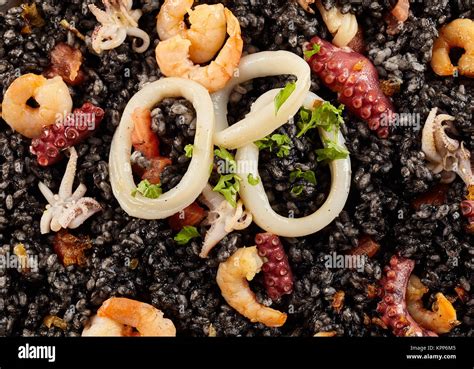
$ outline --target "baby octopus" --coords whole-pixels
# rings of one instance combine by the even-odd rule
[[[176,328],[171,320],[164,318],[164,313],[149,304],[126,298],[112,297],[105,301],[100,308],[97,313],[83,330],[82,336],[138,336],[161,337],[167,337],[176,336]]]
[[[316,36],[311,41],[306,47],[309,53],[315,53],[307,60],[313,70],[320,78],[325,85],[338,94],[339,101],[347,106],[350,111],[357,116],[367,121],[370,129],[376,131],[379,137],[384,138],[388,136],[391,123],[394,116],[394,109],[390,99],[385,96],[380,87],[377,71],[369,59],[360,54],[355,52],[348,48],[339,48]]]
[[[67,228],[74,229],[78,227],[90,217],[97,212],[101,210],[100,204],[92,198],[87,197],[83,197],[87,190],[86,186],[81,183],[76,190],[72,192],[78,157],[76,150],[73,147],[69,149],[70,157],[64,176],[61,182],[58,194],[54,194],[43,182],[39,182],[39,189],[49,203],[46,207],[40,222],[40,230],[43,235],[52,231],[56,232],[63,228]]]
[[[105,11],[92,4],[89,5],[89,9],[101,24],[100,26],[96,27],[92,35],[92,47],[99,55],[103,51],[113,49],[121,45],[125,40],[127,35],[136,37],[142,40],[141,46],[137,46],[136,38],[134,41],[132,47],[135,52],[142,53],[146,51],[150,44],[150,39],[148,34],[142,30],[138,28],[138,21],[142,14],[141,10],[132,10],[133,0],[102,0],[105,7]]]
[[[437,115],[437,108],[433,108],[429,115],[423,129],[422,142],[422,151],[424,152],[429,163],[428,166],[434,173],[441,173],[443,182],[449,183],[455,180],[456,174],[459,175],[466,185],[469,193],[466,199],[461,204],[461,210],[463,214],[468,220],[467,233],[474,233],[474,175],[472,170],[471,157],[470,151],[464,147],[464,142],[460,142],[450,137],[447,132],[455,133],[455,129],[452,123],[455,119],[454,117],[444,114]]]
[[[44,126],[48,126],[56,123],[59,117],[63,117],[71,112],[73,103],[67,86],[59,76],[49,79],[42,76],[30,73],[21,76],[14,80],[5,93],[2,105],[2,117],[12,129],[29,138],[35,138],[40,136]],[[29,104],[32,99],[38,106],[36,107]]]
[[[248,282],[252,280],[256,274],[260,272],[264,262],[258,253],[256,245],[251,247],[240,248],[224,262],[219,265],[216,279],[222,294],[228,304],[253,322],[259,322],[264,324],[269,327],[280,327],[286,322],[287,316],[286,314],[263,305],[257,301],[255,294],[251,291]]]
[[[473,78],[474,76],[474,21],[470,19],[457,19],[446,25],[440,30],[438,39],[434,43],[433,48],[431,65],[435,73],[441,76],[452,76],[458,74]],[[458,66],[454,66],[450,59],[450,50],[455,47],[462,48],[465,52],[458,61]]]

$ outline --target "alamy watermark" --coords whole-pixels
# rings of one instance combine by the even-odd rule
[[[421,114],[417,113],[397,113],[385,114],[385,113],[381,115],[380,126],[385,127],[395,127],[412,128],[414,132],[418,132],[421,128]]]
[[[38,271],[38,255],[28,255],[20,256],[8,252],[4,254],[0,254],[0,269],[16,269],[19,271],[28,270],[34,272]]]
[[[332,252],[332,253],[324,255],[324,264],[327,269],[355,269],[359,272],[363,272],[367,261],[367,255],[355,255],[337,254],[336,252]]]

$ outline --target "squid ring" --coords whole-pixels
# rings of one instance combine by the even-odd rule
[[[161,219],[166,218],[180,211],[195,201],[208,182],[210,173],[209,169],[213,162],[213,137],[215,125],[212,102],[208,91],[202,86],[196,82],[180,78],[165,78],[149,84],[133,96],[127,105],[122,116],[121,121],[112,140],[109,163],[111,183],[114,195],[125,212],[132,216],[144,219]],[[180,182],[172,189],[166,192],[156,199],[145,198],[139,194],[132,196],[132,192],[136,187],[133,177],[130,161],[131,147],[132,147],[131,136],[134,126],[131,116],[134,110],[138,107],[152,109],[154,105],[166,97],[184,97],[192,103],[196,111],[197,119],[193,155],[187,171]]]
[[[289,117],[294,116],[303,102],[310,87],[310,76],[311,72],[308,63],[295,54],[285,51],[267,51],[248,55],[242,58],[237,73],[224,89],[213,94],[212,97],[216,119],[216,133],[214,137],[214,144],[229,149],[235,149],[249,144],[266,136],[287,122]],[[273,101],[269,101],[260,110],[229,127],[227,121],[227,106],[230,95],[235,86],[255,78],[289,74],[296,75],[297,80],[295,89],[276,113]]]
[[[335,219],[343,209],[349,194],[351,179],[351,165],[349,157],[331,161],[329,165],[332,177],[330,192],[324,204],[313,214],[300,218],[287,218],[276,213],[271,207],[261,180],[257,185],[249,185],[248,178],[250,173],[255,179],[259,175],[258,168],[259,149],[252,143],[237,150],[236,157],[238,175],[242,178],[240,195],[246,207],[252,214],[254,222],[260,227],[268,232],[286,237],[300,237],[314,233],[325,227]],[[263,94],[254,104],[248,116],[255,114],[254,112],[264,106],[275,97],[280,90],[276,89]],[[328,132],[319,128],[320,136],[326,139],[335,140],[339,145],[344,146],[344,139],[340,131],[335,138],[335,132]],[[313,108],[315,100],[322,100],[314,93],[308,92],[304,101],[305,108]]]

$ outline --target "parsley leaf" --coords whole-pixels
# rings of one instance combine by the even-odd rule
[[[304,51],[304,55],[307,60],[309,59],[320,51],[321,47],[319,44],[315,43],[312,45],[312,49]]]
[[[269,149],[270,152],[273,152],[275,148],[277,150],[276,154],[280,159],[289,155],[291,147],[291,139],[285,134],[274,134],[263,139],[255,142],[256,146],[261,150],[265,149]]]
[[[257,177],[252,177],[254,176],[250,173],[247,178],[249,184],[253,186],[254,186],[260,183],[260,179],[257,175]]]
[[[213,189],[213,191],[221,193],[230,204],[235,208],[237,205],[237,194],[240,189],[240,184],[241,178],[235,174],[229,174],[225,175],[221,175],[218,183]]]
[[[298,186],[294,186],[291,190],[291,194],[292,193],[297,196],[301,195],[302,192],[304,187],[303,185],[296,185]]]
[[[333,141],[328,139],[323,139],[325,144],[325,148],[316,150],[317,158],[318,162],[326,160],[333,160],[342,159],[346,158],[349,154],[347,150]]]
[[[296,82],[290,82],[286,84],[286,85],[276,96],[274,101],[275,103],[275,114],[276,116],[278,112],[281,107],[293,92],[295,90],[296,86]]]
[[[315,175],[315,173],[311,170],[306,171],[304,172],[300,169],[298,167],[298,169],[290,173],[290,181],[293,182],[297,179],[301,178],[314,185],[316,185],[317,181]]]
[[[334,129],[338,130],[340,125],[344,122],[342,117],[342,113],[344,109],[344,105],[340,104],[338,108],[326,101],[312,110],[301,108],[299,114],[300,118],[298,124],[300,131],[297,135],[298,138],[304,135],[311,129],[318,127],[322,128],[329,132]]]
[[[133,190],[131,194],[134,198],[138,192],[139,193],[143,196],[152,199],[157,199],[162,193],[161,185],[159,184],[152,184],[147,180],[145,179],[140,182],[135,190]]]
[[[192,239],[197,237],[201,237],[200,233],[198,232],[196,227],[192,226],[184,226],[181,230],[174,238],[175,241],[180,245],[184,245],[188,243]]]
[[[184,147],[185,155],[186,157],[191,158],[193,155],[193,145],[191,144],[189,144]]]
[[[224,148],[219,148],[214,150],[214,154],[225,161],[228,167],[226,171],[233,173],[236,171],[236,162],[234,156],[228,151]]]

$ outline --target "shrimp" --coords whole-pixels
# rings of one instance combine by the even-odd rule
[[[205,63],[212,60],[224,43],[226,36],[226,18],[223,4],[208,5],[204,4],[197,6],[192,10],[190,9],[194,1],[192,0],[185,0],[177,1],[167,0],[163,5],[157,18],[157,29],[161,40],[166,40],[175,36],[180,35],[192,42],[189,50],[190,58],[194,63]],[[189,30],[184,22],[184,16],[188,12],[190,27]]]
[[[60,76],[48,79],[40,75],[31,74],[27,74],[16,78],[6,91],[2,104],[2,117],[12,129],[29,138],[36,138],[40,136],[44,126],[48,126],[55,123],[71,112],[73,104],[68,88]],[[37,107],[32,107],[28,105],[29,99],[34,99],[39,106]]]
[[[190,58],[190,53],[191,41],[179,35],[177,35],[165,41],[158,43],[156,50],[156,58],[162,73],[169,77],[178,77],[187,78],[195,81],[207,88],[211,92],[215,92],[223,88],[232,77],[240,61],[243,48],[243,41],[241,37],[241,29],[238,21],[231,11],[225,8],[225,12],[227,25],[227,32],[230,36],[217,56],[209,65],[202,67],[194,64]]]
[[[222,294],[227,303],[243,315],[253,322],[260,322],[269,327],[279,327],[283,325],[287,318],[286,314],[263,305],[258,302],[255,295],[250,289],[248,282],[259,272],[263,264],[263,261],[258,254],[257,247],[253,246],[251,247],[238,249],[228,260],[220,264],[218,270],[216,279]]]
[[[451,76],[457,73],[470,77],[474,77],[474,21],[470,19],[457,19],[443,27],[440,31],[438,39],[434,42],[431,64],[435,73],[441,76]],[[452,47],[464,48],[465,52],[458,61],[458,67],[454,66],[451,61],[449,54]]]
[[[134,328],[138,331],[140,336],[176,336],[176,330],[172,321],[164,318],[162,312],[149,304],[126,298],[111,297],[104,302],[98,311],[97,316],[92,319],[90,325],[84,329],[83,336],[98,336],[102,335],[125,336],[135,335],[130,327]]]

